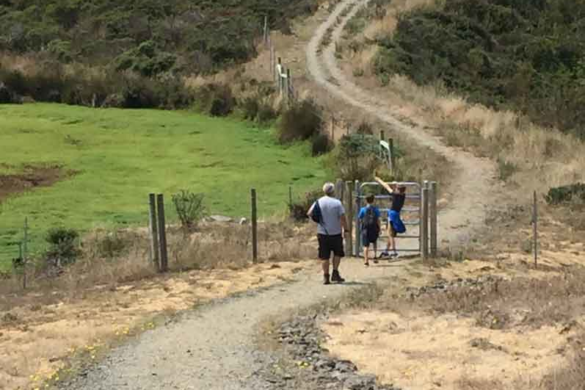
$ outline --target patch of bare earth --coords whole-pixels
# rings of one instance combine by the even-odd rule
[[[382,383],[393,383],[400,387],[425,390],[442,388],[453,389],[572,389],[581,388],[584,375],[583,357],[585,350],[585,271],[581,265],[583,259],[569,258],[559,261],[561,253],[543,255],[545,263],[554,266],[554,270],[531,270],[521,277],[519,272],[506,272],[488,267],[477,261],[466,261],[451,271],[449,267],[436,270],[436,282],[443,287],[416,296],[400,297],[390,289],[368,310],[352,311],[331,318],[321,326],[329,339],[324,345],[334,356],[354,362],[362,372],[376,375]],[[492,277],[499,274],[500,278],[477,283],[464,282],[465,278],[474,278],[488,274]],[[568,262],[579,265],[569,267]]]
[[[283,262],[276,264],[262,264],[236,271],[225,269],[190,272],[133,283],[114,286],[106,285],[80,291],[73,297],[59,290],[30,293],[16,298],[18,305],[13,305],[15,297],[3,296],[0,302],[0,388],[8,390],[42,387],[47,381],[52,382],[59,379],[59,370],[69,367],[72,358],[98,359],[110,344],[154,327],[153,318],[161,314],[168,315],[214,300],[249,290],[263,288],[292,279],[297,273],[315,266],[313,262]]]
[[[60,166],[38,166],[28,165],[18,169],[21,173],[9,174],[0,174],[0,202],[12,196],[41,187],[48,187],[69,176],[73,175],[73,172],[64,171]]]

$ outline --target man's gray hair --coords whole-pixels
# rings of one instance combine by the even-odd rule
[[[326,195],[330,196],[334,194],[335,192],[335,186],[333,183],[329,182],[326,182],[323,187],[323,191]]]

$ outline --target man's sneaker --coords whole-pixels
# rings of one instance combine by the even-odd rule
[[[394,252],[391,254],[391,258],[396,258],[400,257],[398,253],[399,252]]]
[[[344,280],[340,275],[338,271],[334,270],[332,274],[331,281],[338,283],[342,283],[345,282],[345,278]]]
[[[384,253],[383,251],[380,255],[380,258],[389,258],[390,256],[388,252],[386,251]]]
[[[330,275],[328,274],[324,274],[324,285],[329,285],[330,283]],[[335,273],[334,274],[335,276]]]

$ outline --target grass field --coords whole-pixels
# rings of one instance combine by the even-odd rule
[[[0,175],[19,173],[26,165],[45,166],[58,165],[74,174],[50,186],[13,196],[0,203],[0,269],[8,267],[11,259],[17,256],[24,218],[28,217],[31,230],[33,251],[42,250],[44,233],[50,228],[60,226],[86,231],[97,227],[110,228],[146,224],[148,220],[147,196],[151,191],[167,194],[167,209],[172,220],[173,216],[170,194],[182,189],[205,193],[209,212],[237,217],[249,215],[249,191],[251,187],[257,188],[259,215],[268,216],[283,210],[288,199],[288,187],[291,183],[296,194],[318,186],[326,177],[320,160],[310,157],[308,145],[300,145],[284,148],[276,143],[271,130],[256,128],[249,124],[227,119],[216,119],[190,113],[143,110],[92,109],[52,104],[32,104],[28,105],[0,105]]]

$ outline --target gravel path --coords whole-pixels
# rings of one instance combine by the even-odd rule
[[[147,389],[248,390],[270,389],[274,387],[258,373],[276,358],[258,350],[255,344],[258,325],[268,317],[317,303],[326,298],[340,297],[351,290],[370,282],[407,276],[403,263],[387,264],[366,269],[356,259],[344,261],[342,273],[351,283],[341,286],[322,286],[317,263],[314,274],[300,274],[294,282],[263,291],[225,300],[183,315],[179,320],[146,333],[134,341],[112,352],[105,360],[61,388],[77,390]],[[440,216],[441,238],[453,245],[465,243],[473,229],[483,225],[485,216],[484,196],[490,188],[493,170],[489,162],[446,147],[436,138],[420,129],[413,128],[398,121],[387,107],[379,105],[380,101],[347,80],[335,63],[334,46],[330,46],[319,56],[317,49],[325,33],[348,6],[367,3],[362,0],[347,0],[340,3],[324,24],[318,29],[307,50],[309,70],[316,81],[333,94],[389,123],[398,131],[404,132],[423,145],[427,145],[453,162],[457,168],[458,199],[455,207],[444,209]],[[344,19],[333,34],[333,42],[338,39],[345,24],[357,10],[357,6]]]
[[[385,264],[377,268],[365,269],[358,260],[352,259],[343,264],[342,272],[351,282],[344,285],[322,286],[320,274],[300,274],[296,282],[226,300],[185,314],[175,322],[148,332],[133,342],[114,351],[101,363],[62,388],[69,389],[106,390],[119,389],[190,389],[255,390],[272,388],[270,382],[266,382],[258,372],[272,363],[274,358],[266,353],[258,351],[255,342],[259,322],[271,316],[311,305],[327,298],[339,297],[351,290],[376,280],[389,278],[404,273],[404,263]]]

